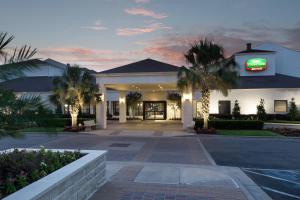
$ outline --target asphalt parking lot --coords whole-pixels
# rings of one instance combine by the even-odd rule
[[[244,172],[253,180],[272,198],[276,200],[295,200],[300,199],[300,139],[287,139],[265,138],[248,138],[226,137],[214,137],[201,137],[201,141],[218,165],[233,166],[241,167]]]

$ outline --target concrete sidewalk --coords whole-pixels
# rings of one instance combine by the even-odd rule
[[[300,124],[296,124],[284,123],[273,123],[265,122],[264,125],[264,129],[277,128],[283,128],[296,129],[300,129]]]
[[[91,200],[120,200],[129,200],[133,199],[138,200],[148,199],[157,200],[171,199],[176,200],[176,199],[204,200],[269,200],[271,199],[250,179],[238,168],[230,167],[189,165],[179,164],[145,163],[141,162],[108,162],[107,167],[107,171],[108,183],[95,193]]]

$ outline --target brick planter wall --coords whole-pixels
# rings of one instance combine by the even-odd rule
[[[10,195],[3,200],[69,200],[85,200],[92,196],[102,185],[106,183],[105,165],[106,157],[106,151],[96,151],[82,150],[81,152],[87,154],[79,159],[54,172],[43,178]],[[55,151],[65,151],[63,150],[52,150]]]

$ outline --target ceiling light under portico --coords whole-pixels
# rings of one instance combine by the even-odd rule
[[[133,83],[135,84],[109,84],[105,85],[106,87],[106,88],[115,90],[120,91],[150,91],[152,92],[153,90],[158,91],[177,91],[178,89],[176,84],[169,84],[164,83],[154,84],[137,84]]]

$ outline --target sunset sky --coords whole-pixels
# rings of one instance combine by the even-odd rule
[[[99,71],[147,58],[151,58],[178,65],[184,64],[183,54],[195,40],[206,37],[224,46],[227,55],[245,48],[245,43],[250,42],[256,44],[264,42],[275,42],[290,48],[300,50],[300,0],[294,0],[47,0],[1,0],[0,25],[0,30],[15,35],[13,46],[28,44],[38,49],[38,58],[51,58],[64,63],[78,64]]]

